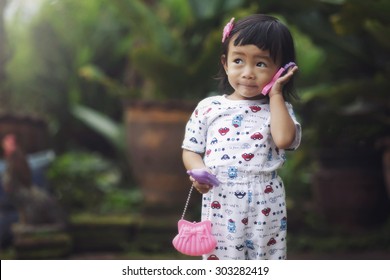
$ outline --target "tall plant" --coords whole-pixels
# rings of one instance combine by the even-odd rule
[[[204,96],[215,88],[213,77],[216,73],[218,62],[218,42],[220,38],[220,29],[226,13],[239,7],[245,1],[239,0],[222,1],[218,0],[207,1],[207,5],[201,1],[194,1],[164,0],[151,3],[138,0],[115,0],[113,2],[121,13],[123,19],[127,21],[129,29],[128,37],[132,42],[129,51],[129,58],[128,71],[138,78],[138,84],[130,77],[132,83],[128,83],[129,92],[138,93],[138,97],[149,99],[169,99],[196,98]]]

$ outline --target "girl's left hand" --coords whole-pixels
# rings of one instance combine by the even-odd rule
[[[212,187],[211,185],[206,184],[202,184],[197,181],[192,177],[190,175],[190,180],[192,181],[193,185],[198,192],[202,194],[206,194]]]
[[[269,96],[271,97],[278,94],[282,95],[283,86],[287,83],[298,70],[298,66],[294,66],[294,67],[289,68],[286,74],[277,79],[272,87],[271,92],[270,90]]]

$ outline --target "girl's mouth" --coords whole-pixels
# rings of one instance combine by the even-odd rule
[[[254,84],[251,84],[239,83],[239,85],[244,87],[251,88],[255,88],[258,86]]]

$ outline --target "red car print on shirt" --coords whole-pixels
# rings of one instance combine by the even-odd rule
[[[267,246],[275,245],[277,243],[275,239],[273,238],[272,238],[268,241]]]
[[[210,255],[207,259],[208,260],[219,260],[219,258],[214,254]]]
[[[223,136],[224,136],[229,132],[229,128],[225,127],[223,128],[221,128],[217,131]]]
[[[264,208],[261,212],[266,216],[268,216],[271,210],[268,206],[267,208]]]
[[[250,161],[254,156],[254,154],[252,153],[244,153],[243,155],[242,153],[242,158],[246,161]]]
[[[244,218],[240,221],[245,225],[248,225],[248,218]]]
[[[261,107],[257,105],[252,105],[254,106],[250,106],[251,111],[255,113],[261,110]]]
[[[253,140],[259,140],[263,139],[263,135],[259,132],[254,133],[253,136],[252,134],[250,138]]]
[[[211,208],[214,209],[220,209],[221,208],[221,204],[217,201],[213,201],[211,204]]]
[[[267,185],[265,189],[264,193],[268,194],[269,193],[273,193],[274,190],[273,189],[271,185]]]
[[[209,156],[211,152],[210,148],[209,150],[206,151],[206,156]]]

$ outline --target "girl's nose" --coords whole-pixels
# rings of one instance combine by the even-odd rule
[[[242,75],[243,78],[249,79],[253,79],[254,77],[254,73],[252,67],[247,66],[247,67],[244,68]]]

